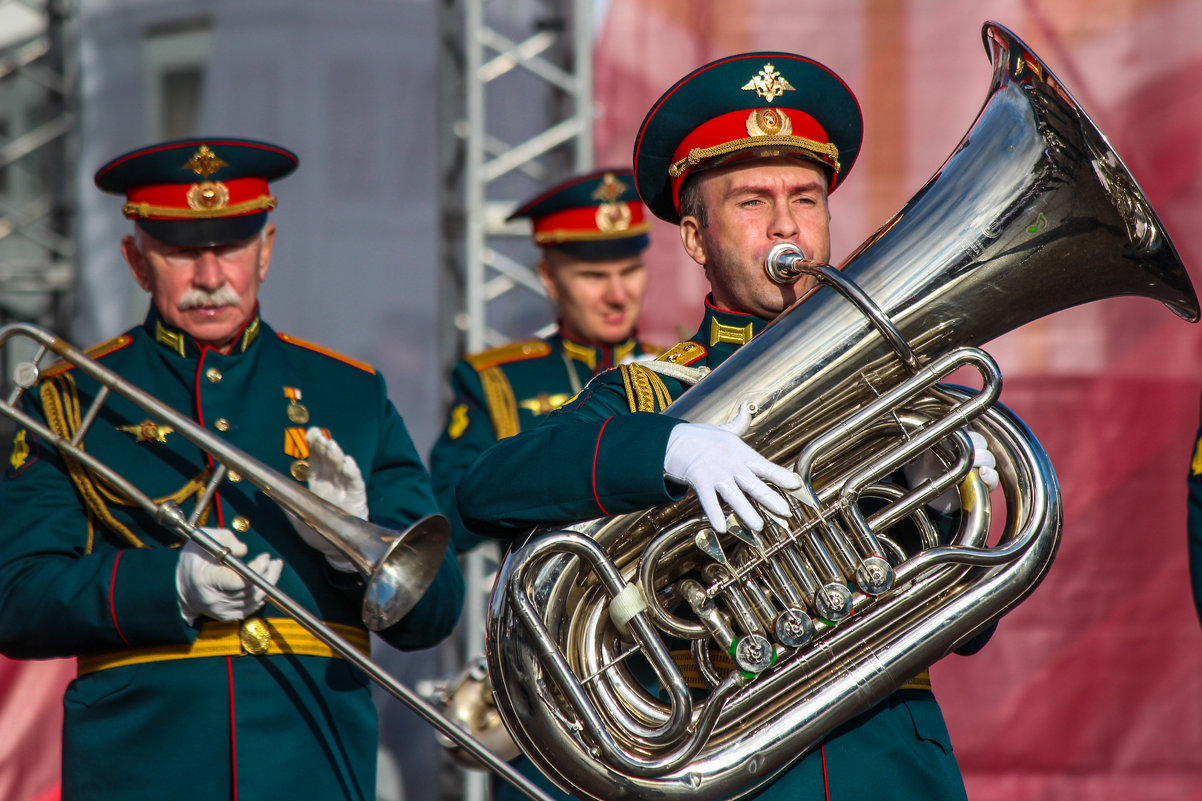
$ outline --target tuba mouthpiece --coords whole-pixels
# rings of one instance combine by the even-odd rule
[[[770,250],[765,262],[765,271],[772,280],[779,284],[792,284],[804,271],[801,266],[808,261],[805,255],[798,246],[790,243],[783,243],[775,246]]]

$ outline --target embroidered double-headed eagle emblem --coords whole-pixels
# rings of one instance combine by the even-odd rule
[[[758,95],[770,103],[787,91],[796,91],[794,87],[777,71],[773,64],[767,62],[762,69],[757,73],[741,88],[749,91],[754,90]]]

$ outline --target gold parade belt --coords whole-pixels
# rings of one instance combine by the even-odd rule
[[[226,622],[208,621],[203,624],[195,641],[189,644],[178,644],[128,649],[80,656],[77,661],[77,674],[81,675],[100,670],[142,663],[206,657],[235,656],[299,655],[345,658],[293,619],[276,617],[270,618],[253,617],[246,620]],[[370,635],[365,629],[351,625],[326,623],[328,627],[370,658]]]

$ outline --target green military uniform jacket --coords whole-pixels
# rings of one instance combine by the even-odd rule
[[[98,480],[74,484],[58,451],[22,429],[0,485],[0,651],[14,658],[80,657],[80,673],[65,693],[63,799],[182,799],[272,801],[283,798],[375,799],[376,714],[368,679],[346,659],[325,655],[224,655],[139,661],[168,647],[187,650],[222,628],[239,627],[201,618],[191,627],[181,617],[175,584],[180,541],[141,512],[119,503]],[[324,427],[363,470],[372,521],[398,530],[437,510],[425,470],[381,377],[370,367],[272,330],[256,316],[227,356],[169,328],[153,309],[146,322],[93,351],[99,362],[287,477],[306,456],[305,427]],[[233,476],[223,481],[202,525],[231,528],[248,547],[247,560],[265,551],[285,561],[278,587],[325,621],[353,633],[366,646],[359,609],[363,591],[358,576],[332,570],[322,554],[304,544],[279,508],[250,484]],[[211,462],[198,449],[127,402],[111,396],[85,441],[86,450],[121,473],[152,498],[176,497],[189,515]],[[407,650],[431,646],[450,633],[460,613],[464,582],[449,548],[434,583],[411,613],[380,636],[392,645]],[[72,387],[84,408],[96,393],[96,383],[64,368],[40,384],[61,389],[60,402],[43,405],[36,387],[25,396],[35,415],[78,415]],[[258,612],[279,628],[289,624],[269,602]],[[88,506],[80,492],[100,498]]]
[[[1200,426],[1195,441],[1187,482],[1188,494],[1187,517],[1187,537],[1189,565],[1192,591],[1198,616],[1202,621],[1202,426]]]
[[[686,488],[665,481],[664,458],[672,427],[684,421],[638,409],[660,409],[688,387],[668,375],[641,382],[635,370],[611,370],[591,382],[578,398],[550,416],[541,427],[495,445],[468,471],[458,488],[461,516],[473,531],[510,538],[538,524],[573,521],[634,512],[679,499]],[[771,801],[829,801],[965,799],[965,791],[940,709],[929,689],[903,689],[831,732],[822,743],[749,798]],[[669,350],[661,359],[692,367],[716,367],[767,324],[753,316],[718,309],[707,301],[703,323],[694,337]]]
[[[450,376],[454,396],[444,430],[430,453],[431,478],[440,507],[452,522],[452,539],[457,552],[467,552],[483,540],[465,527],[455,504],[455,487],[465,470],[495,441],[536,427],[548,414],[572,398],[598,373],[630,359],[651,358],[664,350],[634,338],[611,346],[582,344],[557,333],[548,338],[519,341],[468,356],[457,363]],[[511,764],[555,799],[569,798],[550,783],[526,758],[519,756]],[[499,779],[493,783],[494,801],[525,798],[519,791]]]
[[[658,356],[664,350],[633,338],[618,344],[601,346],[578,343],[558,333],[547,338],[516,342],[471,355],[459,361],[450,375],[454,395],[446,426],[430,454],[432,484],[441,507],[452,522],[452,535],[456,550],[464,553],[482,540],[467,530],[457,512],[454,491],[456,483],[479,455],[494,442],[532,428],[573,397],[598,373],[629,360]]]

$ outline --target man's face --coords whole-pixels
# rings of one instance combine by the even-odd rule
[[[830,258],[829,216],[826,173],[815,163],[792,158],[772,158],[733,164],[699,174],[696,179],[708,220],[704,228],[695,216],[684,216],[679,230],[688,255],[704,267],[713,292],[713,301],[718,307],[755,315],[770,321],[812,288],[816,280],[806,275],[792,285],[778,285],[765,273],[764,262],[772,247],[785,242],[797,245],[810,261],[824,265]]]
[[[577,341],[612,344],[630,338],[638,319],[646,287],[646,275],[641,255],[606,261],[589,261],[578,259],[556,249],[547,249],[539,263],[539,274],[548,295],[558,306],[561,328],[566,336]]]
[[[189,334],[200,344],[226,352],[254,313],[259,288],[269,268],[275,228],[269,223],[262,234],[234,243],[203,247],[179,247],[159,240],[143,232],[122,239],[122,252],[140,286],[151,295],[152,301],[165,321]]]

